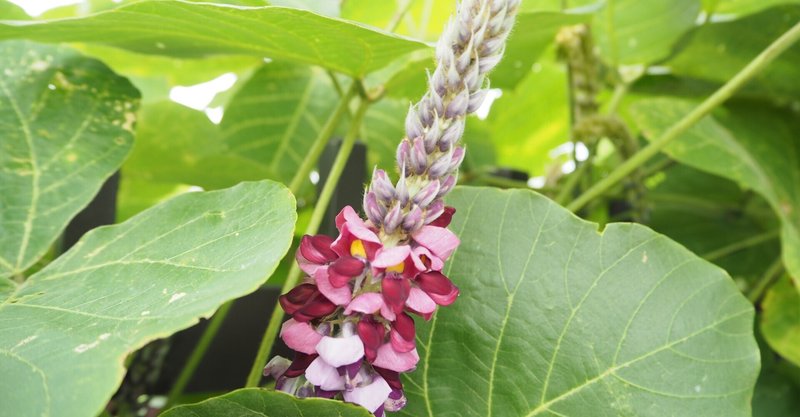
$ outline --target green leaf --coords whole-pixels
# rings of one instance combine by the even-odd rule
[[[750,416],[748,404],[758,372],[759,354],[752,330],[754,310],[724,271],[697,257],[667,238],[637,224],[610,224],[599,234],[596,225],[582,220],[546,198],[530,191],[463,188],[457,188],[447,202],[457,208],[453,229],[463,241],[444,271],[461,289],[462,296],[452,305],[439,311],[430,322],[418,324],[419,367],[405,381],[408,406],[402,414],[409,416],[627,416]]]
[[[705,10],[717,14],[742,16],[758,12],[764,9],[780,5],[794,3],[798,3],[798,0],[703,0],[702,2]]]
[[[315,398],[300,399],[284,393],[255,388],[249,388],[239,390],[195,404],[178,406],[169,410],[161,416],[166,417],[213,417],[226,416],[249,417],[301,417],[310,416],[369,417],[374,415],[361,407],[335,400]]]
[[[0,0],[0,19],[27,20],[32,18],[21,8],[15,4],[11,3],[6,0]]]
[[[226,108],[224,117],[220,126],[221,136],[230,152],[257,163],[269,172],[269,177],[287,183],[291,180],[328,117],[333,111],[338,99],[330,78],[317,68],[284,63],[273,62],[262,67],[237,93]]]
[[[455,12],[457,2],[453,0],[430,0],[426,1],[412,1],[410,7],[397,25],[396,33],[430,41],[435,41],[439,36],[451,15]],[[342,3],[342,17],[365,23],[378,28],[387,28],[397,18],[397,14],[408,4],[405,0],[395,1],[347,0]]]
[[[221,138],[218,126],[210,122],[204,113],[183,106],[173,102],[166,101],[143,106],[137,130],[137,139],[130,157],[123,166],[123,177],[143,181],[160,183],[197,185],[206,189],[215,189],[229,187],[241,181],[275,178],[269,170],[257,161],[251,160],[229,150]]]
[[[89,203],[107,177],[118,168],[130,150],[136,109],[138,105],[138,93],[127,80],[117,76],[99,61],[85,58],[67,49],[16,41],[0,43],[0,65],[4,74],[0,77],[0,126],[4,135],[0,145],[0,277],[21,274],[46,252],[73,216]]]
[[[567,75],[564,68],[552,62],[542,62],[512,91],[504,91],[502,96],[493,103],[487,122],[497,152],[499,165],[527,172],[532,176],[544,175],[545,167],[552,161],[548,152],[557,146],[568,141],[569,115],[567,84]]]
[[[405,136],[405,115],[408,111],[410,102],[385,98],[369,107],[363,121],[363,138],[367,142],[368,160],[369,169],[376,165],[391,172],[396,165],[396,149],[400,140]]]
[[[527,75],[531,72],[532,65],[536,62],[554,42],[560,27],[590,22],[592,15],[584,14],[571,14],[556,12],[532,12],[530,13],[519,13],[515,27],[512,32],[507,43],[503,59],[496,69],[490,75],[492,87],[507,88],[514,88]]]
[[[290,245],[295,218],[294,200],[286,188],[273,182],[243,183],[222,191],[184,194],[138,215],[119,225],[98,228],[86,234],[73,248],[3,298],[0,309],[0,373],[15,377],[0,379],[0,401],[7,416],[90,416],[99,413],[124,376],[123,362],[126,356],[149,341],[163,337],[196,323],[200,317],[208,317],[224,302],[255,290],[276,267]]]
[[[0,23],[0,39],[24,38],[46,42],[84,42],[108,45],[143,53],[181,57],[199,57],[217,54],[248,54],[317,65],[355,76],[362,76],[386,65],[398,57],[414,50],[426,48],[424,44],[404,38],[370,29],[347,21],[324,17],[307,11],[273,6],[259,7],[246,7],[178,1],[150,0],[137,2],[81,18],[43,21],[26,24],[15,22]]]
[[[650,64],[664,58],[668,55],[676,41],[694,25],[701,8],[700,2],[696,0],[650,0],[646,1],[634,0],[608,0],[596,14],[593,29],[602,56],[612,65]]]
[[[796,280],[800,283],[800,197],[797,186],[800,182],[800,138],[796,133],[800,127],[796,113],[771,108],[760,103],[732,104],[703,119],[669,145],[664,151],[675,159],[701,170],[731,179],[747,189],[751,189],[765,198],[782,222],[781,234],[784,264]],[[631,106],[630,112],[645,137],[652,140],[680,119],[695,107],[694,103],[678,99],[662,98],[642,100]]]
[[[771,347],[779,354],[796,365],[800,366],[800,293],[793,287],[792,282],[788,277],[784,277],[769,289],[761,305],[763,312],[761,319],[761,327],[762,333]]]
[[[667,63],[672,72],[677,75],[721,83],[726,82],[783,33],[800,20],[800,5],[774,8],[739,20],[704,25],[693,31],[685,48]],[[796,45],[786,51],[750,81],[743,92],[760,92],[764,95],[794,100],[800,95],[800,83],[796,83],[800,75],[800,46]]]
[[[758,195],[744,191],[735,182],[679,164],[652,178],[647,181],[659,181],[643,197],[649,202],[648,209],[649,219],[647,224],[656,231],[665,234],[699,255],[714,254],[718,249],[726,248],[756,236],[763,236],[777,230],[780,226],[779,221],[763,199]],[[772,238],[715,259],[710,260],[724,269],[734,278],[745,278],[748,283],[754,283],[777,257],[781,248],[777,234]]]

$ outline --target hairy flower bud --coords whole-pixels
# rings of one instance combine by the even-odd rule
[[[402,226],[403,229],[408,232],[416,230],[420,228],[423,224],[423,214],[422,210],[418,205],[414,205],[412,209],[404,216]]]
[[[374,192],[366,192],[364,200],[364,207],[367,217],[375,226],[379,227],[382,225],[383,219],[387,215],[387,210],[385,206],[378,201]]]
[[[417,137],[413,142],[410,151],[408,160],[409,164],[408,166],[413,174],[420,175],[427,169],[428,161],[427,154],[423,140],[421,137]]]
[[[388,176],[384,170],[375,168],[373,172],[373,179],[370,186],[370,191],[374,193],[378,200],[388,203],[395,197],[395,189]]]
[[[450,175],[441,182],[440,189],[438,195],[439,199],[440,198],[448,193],[455,187],[457,180],[456,174],[452,174],[454,175]]]
[[[395,203],[388,212],[384,218],[383,222],[383,226],[385,231],[390,234],[394,232],[401,224],[403,219],[402,211],[399,203]]]
[[[424,207],[428,206],[438,194],[440,187],[439,181],[431,181],[428,185],[419,190],[413,197],[412,201],[417,205]]]

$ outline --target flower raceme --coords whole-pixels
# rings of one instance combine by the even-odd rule
[[[278,357],[270,361],[264,372],[277,378],[276,388],[301,397],[341,397],[346,401],[360,404],[380,417],[385,411],[398,411],[405,403],[399,374],[414,369],[419,359],[416,349],[413,314],[429,319],[438,305],[445,306],[455,302],[459,290],[440,270],[459,243],[458,238],[446,228],[454,211],[448,208],[435,224],[429,224],[411,235],[405,243],[390,247],[382,244],[376,226],[362,220],[349,205],[335,219],[340,234],[335,240],[326,236],[304,236],[296,255],[297,261],[307,276],[304,282],[279,298],[281,306],[292,317],[283,324],[280,335],[288,346],[297,352],[293,362]]]
[[[459,167],[465,157],[465,149],[458,144],[464,130],[466,116],[478,108],[486,94],[485,76],[500,61],[507,37],[512,27],[520,0],[462,0],[456,14],[443,33],[436,47],[437,67],[429,79],[428,91],[418,103],[410,108],[405,123],[406,136],[397,148],[397,169],[400,177],[394,184],[384,170],[376,169],[364,195],[365,222],[351,207],[345,207],[335,219],[339,234],[336,239],[320,235],[303,237],[296,255],[298,265],[307,274],[304,282],[280,297],[281,307],[292,317],[282,325],[281,338],[297,353],[293,362],[277,356],[268,363],[264,372],[276,378],[276,388],[300,397],[338,398],[361,405],[379,417],[402,408],[406,402],[399,374],[415,369],[419,358],[416,348],[414,315],[429,320],[438,305],[447,306],[456,300],[460,291],[441,271],[445,262],[459,244],[458,238],[447,228],[456,210],[445,205],[443,198],[456,184]]]

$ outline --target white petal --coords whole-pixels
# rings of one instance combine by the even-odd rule
[[[321,389],[329,391],[336,391],[343,390],[345,387],[344,377],[339,375],[335,367],[328,364],[320,357],[317,357],[308,367],[305,372],[306,379],[313,384],[321,387]]]
[[[334,367],[338,367],[351,364],[360,360],[364,355],[364,348],[363,343],[358,335],[354,335],[346,337],[334,337],[324,336],[316,346],[317,353],[330,365]]]

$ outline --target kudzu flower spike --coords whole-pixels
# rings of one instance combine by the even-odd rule
[[[440,271],[460,242],[448,228],[455,210],[444,205],[443,197],[454,187],[465,152],[459,141],[464,131],[465,117],[477,109],[486,95],[485,74],[500,61],[520,0],[463,0],[439,41],[436,50],[437,67],[429,79],[429,89],[420,102],[410,108],[405,122],[406,135],[397,148],[398,181],[393,184],[385,170],[375,169],[363,202],[366,222],[350,207],[345,207],[335,219],[339,235],[336,239],[325,236],[304,236],[296,255],[298,265],[307,275],[304,282],[280,297],[281,307],[292,317],[283,324],[280,335],[287,345],[296,352],[295,359],[273,358],[263,372],[276,378],[276,389],[302,397],[336,398],[361,405],[377,416],[402,409],[407,404],[399,374],[415,369],[419,358],[415,343],[414,314],[429,320],[437,307],[453,304],[460,290]]]

